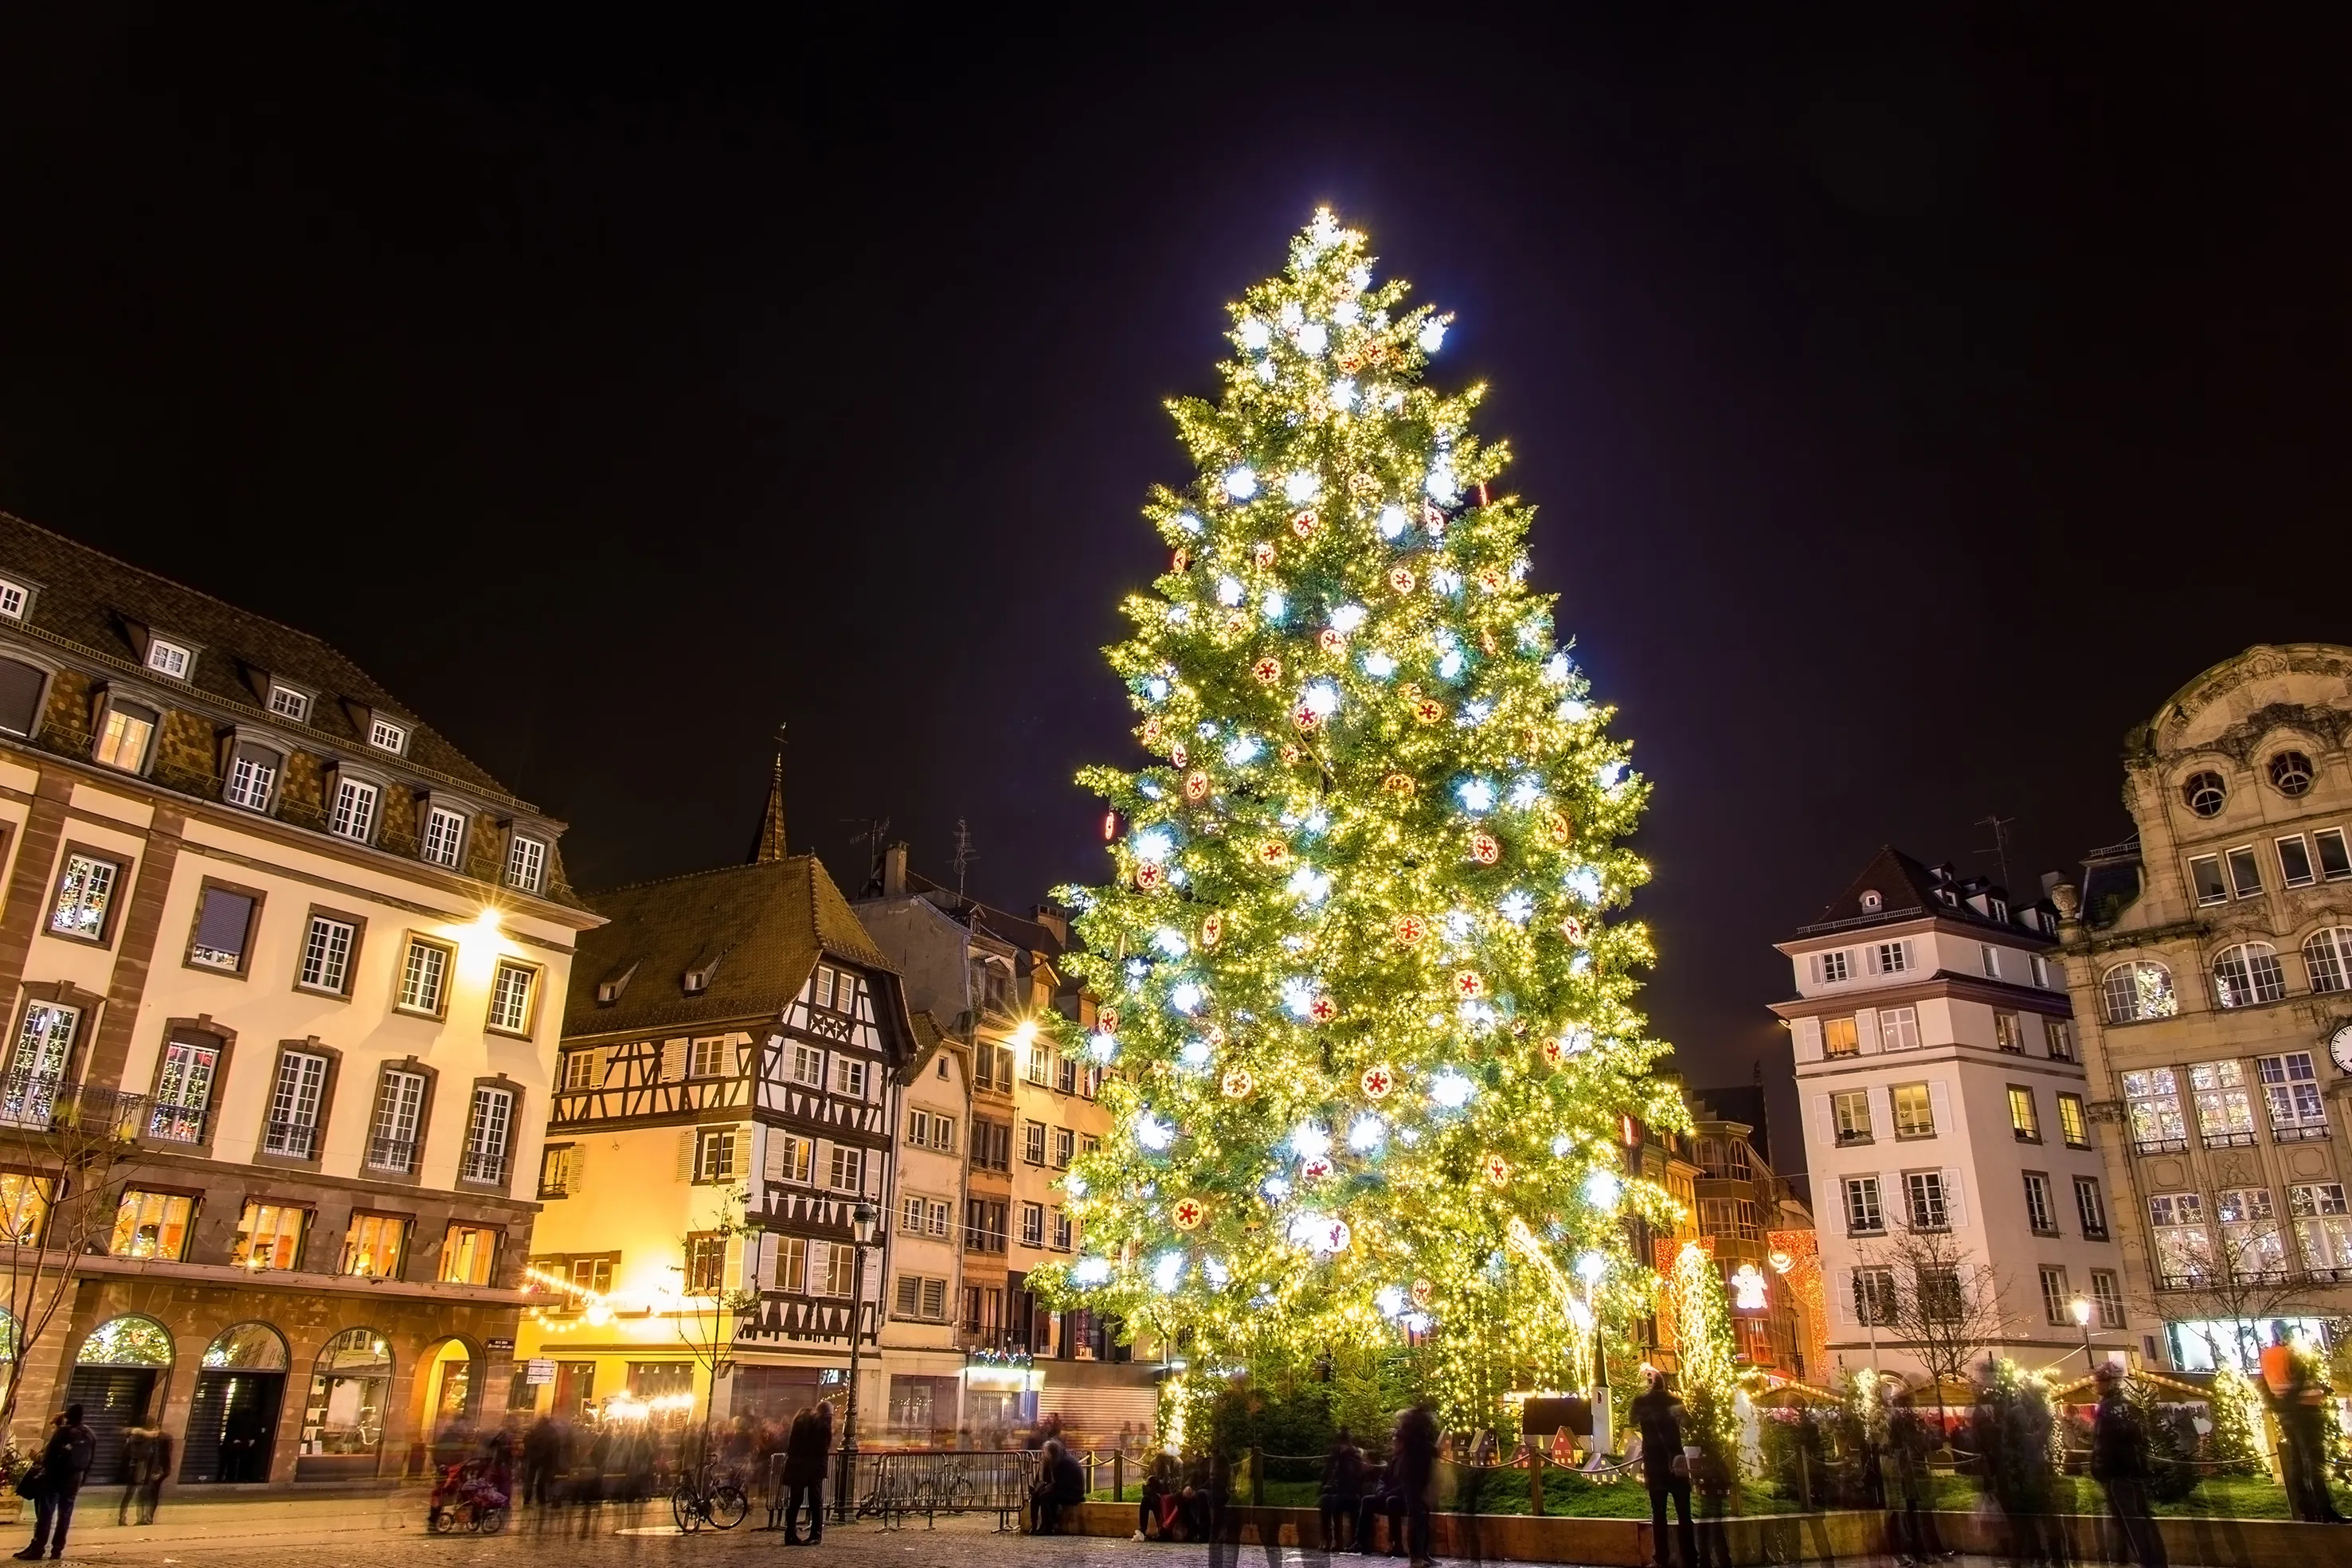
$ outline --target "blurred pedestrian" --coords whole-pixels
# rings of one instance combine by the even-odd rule
[[[83,1421],[84,1406],[74,1403],[57,1417],[39,1464],[40,1472],[34,1498],[37,1514],[36,1530],[28,1547],[14,1555],[18,1559],[62,1558],[78,1496],[95,1458],[95,1436]]]
[[[1342,1549],[1342,1523],[1352,1528],[1362,1489],[1363,1458],[1348,1427],[1339,1427],[1324,1468],[1320,1495],[1321,1542],[1326,1552]]]
[[[2138,1413],[2126,1395],[2124,1370],[2111,1362],[2097,1370],[2098,1401],[2093,1421],[2090,1460],[2091,1476],[2102,1485],[2110,1513],[2134,1562],[2143,1568],[2167,1568],[2168,1555],[2152,1511],[2149,1484],[2151,1471],[2148,1436]]]
[[[1654,1373],[1649,1389],[1633,1402],[1628,1414],[1641,1434],[1644,1479],[1651,1500],[1656,1568],[1672,1568],[1668,1552],[1667,1502],[1671,1497],[1679,1523],[1683,1568],[1696,1568],[1696,1544],[1691,1508],[1691,1484],[1681,1422],[1685,1412],[1684,1403],[1667,1387],[1664,1373]]]
[[[1438,1428],[1431,1406],[1424,1401],[1416,1403],[1399,1415],[1393,1439],[1393,1465],[1398,1488],[1403,1501],[1406,1553],[1416,1566],[1432,1561],[1431,1516],[1439,1447]]]

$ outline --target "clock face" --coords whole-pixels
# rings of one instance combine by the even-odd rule
[[[2352,1024],[2346,1024],[2336,1030],[2328,1041],[2328,1054],[2339,1070],[2352,1075]]]

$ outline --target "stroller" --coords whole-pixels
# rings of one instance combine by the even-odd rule
[[[449,1533],[463,1530],[488,1534],[500,1532],[508,1520],[509,1498],[486,1460],[478,1458],[443,1467],[428,1503],[428,1527],[434,1533]]]

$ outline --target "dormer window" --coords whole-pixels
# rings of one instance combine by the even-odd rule
[[[374,783],[343,777],[337,781],[334,800],[328,824],[331,833],[362,842],[372,841],[381,792]]]
[[[521,891],[536,894],[543,890],[548,846],[544,841],[518,832],[511,837],[506,868],[506,879],[509,884]]]
[[[148,670],[176,679],[184,680],[188,677],[194,656],[193,651],[185,645],[163,638],[150,636],[144,665]]]
[[[0,579],[0,618],[21,622],[26,617],[30,599],[29,590],[23,584],[14,580]]]
[[[612,1005],[620,999],[635,972],[635,965],[615,976],[599,982],[596,988],[596,1000],[601,1005]]]
[[[404,754],[409,733],[405,726],[381,716],[372,716],[369,728],[368,744],[375,748],[397,755]]]
[[[160,716],[152,709],[112,698],[107,704],[92,751],[93,758],[101,764],[131,772],[143,772]]]
[[[272,683],[268,693],[268,710],[274,715],[297,723],[308,723],[310,716],[311,700],[309,695],[280,684]]]
[[[1859,898],[1859,907],[1864,914],[1874,914],[1880,912],[1884,905],[1883,895],[1875,888],[1863,891]]]
[[[420,842],[419,857],[431,863],[454,868],[459,864],[467,822],[464,813],[444,807],[435,806],[428,810]]]
[[[1989,899],[1990,915],[1995,921],[2005,922],[2009,919],[2008,907],[2004,900],[1997,897]]]
[[[682,981],[684,992],[690,996],[702,994],[707,989],[713,970],[708,966],[690,968],[686,971]]]
[[[224,788],[224,799],[232,805],[257,812],[268,812],[283,761],[275,752],[246,743],[237,743],[230,759],[229,775]]]

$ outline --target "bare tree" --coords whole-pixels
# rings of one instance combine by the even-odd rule
[[[729,1365],[738,1328],[743,1317],[757,1311],[761,1298],[756,1289],[729,1286],[727,1262],[730,1250],[740,1250],[740,1276],[747,1281],[756,1273],[759,1230],[748,1222],[748,1191],[739,1188],[716,1195],[709,1224],[683,1237],[684,1275],[675,1323],[677,1335],[707,1375],[714,1397],[718,1379]]]
[[[2306,1276],[2291,1266],[2287,1239],[2276,1218],[2266,1213],[2233,1218],[2226,1210],[2218,1227],[2200,1223],[2170,1227],[2159,1231],[2155,1270],[2160,1316],[2174,1322],[2195,1322],[2215,1364],[2244,1365],[2260,1343],[2260,1324],[2273,1318],[2308,1316],[2316,1300]]]
[[[1858,1292],[1857,1305],[1870,1312],[1876,1324],[1892,1330],[1891,1341],[1913,1351],[1937,1385],[1939,1412],[1945,1385],[1969,1383],[1969,1373],[2003,1335],[2002,1278],[1990,1263],[1974,1259],[1948,1228],[1922,1228],[1901,1223],[1887,1238],[1861,1249],[1865,1270],[1875,1270]]]
[[[0,1267],[5,1267],[10,1322],[5,1353],[6,1387],[0,1396],[0,1435],[12,1426],[28,1363],[73,1291],[79,1259],[108,1250],[146,1104],[143,1097],[18,1070],[0,1082],[0,1153],[25,1171],[0,1173]]]

